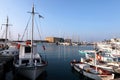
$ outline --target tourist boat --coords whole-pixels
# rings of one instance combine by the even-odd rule
[[[44,71],[45,71],[45,69],[48,63],[46,62],[48,61],[43,60],[42,56],[38,53],[37,54],[38,49],[37,51],[37,46],[34,42],[33,44],[33,35],[34,21],[33,22],[35,13],[34,10],[34,6],[33,4],[31,15],[32,13],[32,37],[31,42],[26,41],[28,42],[25,43],[22,43],[18,46],[20,47],[19,52],[19,57],[18,59],[14,61],[15,71],[17,75],[17,73],[19,74],[23,76],[24,76],[29,79],[34,80]]]

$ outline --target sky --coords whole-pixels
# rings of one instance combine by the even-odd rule
[[[51,37],[49,36],[59,37],[68,38],[78,41],[76,40],[83,41],[101,41],[107,39],[116,38],[120,38],[120,0],[0,0],[0,25],[5,24],[6,22],[6,18],[8,15],[9,19],[9,24],[12,24],[12,26],[9,26],[11,33],[12,36],[10,38],[17,40],[18,38],[18,34],[20,34],[22,38],[22,36],[31,14],[27,13],[29,10],[30,12],[33,4],[34,2],[35,7],[35,11],[37,12],[45,18],[41,19],[40,19],[36,16],[35,15],[36,20],[35,20],[37,24],[34,26],[37,26],[40,30],[41,39],[45,39],[45,37]],[[4,32],[3,29],[6,26],[2,26],[0,32],[1,36],[3,33],[1,32]],[[35,39],[39,39],[39,37],[37,33],[35,33]],[[36,27],[35,32],[39,32]],[[28,31],[29,33],[31,32],[29,31]],[[30,22],[29,25],[30,27]]]

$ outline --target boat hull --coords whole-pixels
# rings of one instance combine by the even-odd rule
[[[83,70],[83,75],[89,78],[96,80],[109,80],[114,79],[114,74],[110,75],[100,75],[91,73],[84,71]]]
[[[45,66],[32,66],[30,67],[16,67],[16,73],[21,75],[31,80],[35,80],[44,70],[45,72]]]
[[[76,61],[78,62],[71,62],[71,67],[78,72],[82,74],[83,74],[83,67],[87,65],[87,64],[82,62]]]
[[[120,67],[116,66],[113,66],[113,71],[118,74],[120,74]]]

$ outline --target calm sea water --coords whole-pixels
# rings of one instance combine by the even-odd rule
[[[54,44],[43,44],[45,45],[45,49],[44,51],[41,44],[38,45],[38,50],[43,56],[44,58],[46,54],[46,60],[48,61],[48,65],[46,69],[47,70],[43,72],[37,79],[38,80],[87,80],[85,76],[81,75],[74,70],[72,70],[70,65],[70,61],[74,59],[80,60],[80,56],[78,52],[78,50],[93,49],[93,46],[66,46],[58,45],[58,46]],[[5,80],[29,80],[27,79],[26,78],[19,75],[14,75],[13,77],[12,72],[8,72],[10,73],[6,74],[6,76]]]

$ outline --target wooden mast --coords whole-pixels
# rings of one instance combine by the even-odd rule
[[[8,15],[7,18],[6,26],[6,30],[5,41],[5,47],[7,44],[7,40],[8,28]]]
[[[33,54],[34,56],[33,51],[33,39],[34,27],[34,16],[35,14],[34,9],[34,5],[33,3],[32,12],[32,32],[31,36],[32,34],[31,43],[31,48],[32,58],[32,62],[33,60]]]
[[[10,26],[8,17],[7,15],[7,20],[6,24],[1,24],[6,26],[6,30],[5,39],[5,47],[6,49],[7,41],[8,30],[8,26]]]
[[[35,14],[34,7],[34,3],[32,7],[32,12],[28,12],[32,14],[32,29],[31,36],[32,34],[31,39],[31,62],[32,64],[30,65],[33,65],[34,54],[33,51],[33,41],[34,35],[33,37],[34,33],[34,17],[36,13]]]
[[[31,36],[32,34],[31,41],[31,63],[33,63],[34,56],[33,49],[33,44],[34,32],[34,18],[35,14],[39,14],[40,13],[35,12],[34,9],[34,4],[33,2],[32,11],[33,12],[27,12],[32,14],[32,31]],[[40,15],[39,15],[39,17],[44,18]]]

